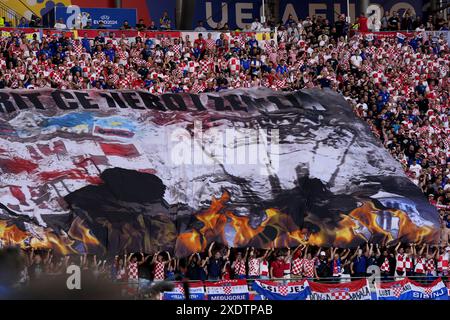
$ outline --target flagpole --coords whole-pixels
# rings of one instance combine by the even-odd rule
[[[350,2],[351,1],[347,0],[346,4],[347,6],[347,22],[350,23],[350,10],[349,8]]]
[[[262,0],[262,3],[263,13],[261,17],[261,23],[264,23],[265,21],[265,0]]]

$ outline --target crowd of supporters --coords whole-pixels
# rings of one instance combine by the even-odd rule
[[[390,281],[407,277],[422,282],[429,282],[439,277],[447,280],[449,272],[450,247],[408,244],[384,245],[370,244],[354,249],[320,248],[301,245],[296,248],[262,249],[249,248],[243,249],[232,249],[213,242],[206,252],[195,253],[187,257],[179,258],[171,257],[168,251],[151,254],[138,253],[124,254],[108,260],[97,259],[96,255],[64,256],[48,251],[23,250],[22,254],[26,262],[20,271],[20,276],[15,286],[25,286],[41,277],[64,275],[69,265],[77,265],[84,271],[89,272],[97,279],[109,280],[126,286],[145,287],[154,282],[180,280],[203,281],[211,281],[233,279],[294,279],[307,278],[314,281],[335,282],[345,282],[372,275],[372,266],[379,266],[380,273],[375,275],[383,281]]]
[[[400,161],[410,179],[424,191],[430,202],[440,210],[443,231],[442,244],[448,244],[450,232],[450,194],[449,61],[449,46],[444,36],[432,37],[417,31],[412,37],[394,36],[386,39],[360,34],[350,35],[351,28],[343,15],[333,24],[317,15],[299,22],[289,20],[270,37],[258,41],[255,35],[222,33],[217,40],[207,31],[196,38],[152,38],[138,37],[131,39],[101,30],[95,39],[89,39],[80,32],[81,39],[74,39],[64,34],[60,37],[50,35],[30,40],[19,34],[0,38],[0,88],[27,89],[47,88],[108,90],[113,89],[141,89],[157,94],[172,92],[214,92],[233,88],[268,87],[277,90],[297,90],[305,88],[331,89],[342,93],[358,116],[369,124],[373,132],[396,159]],[[54,258],[50,251],[42,254],[29,253],[27,267],[23,271],[22,283],[42,273],[61,273],[69,263],[76,263],[102,277],[138,283],[153,280],[188,278],[198,280],[240,277],[260,277],[283,278],[289,276],[300,276],[310,278],[338,278],[365,276],[368,266],[375,264],[379,266],[384,277],[407,276],[447,276],[449,248],[444,246],[438,248],[415,245],[391,248],[370,245],[365,248],[350,250],[301,247],[294,250],[259,250],[251,248],[232,252],[227,248],[210,248],[209,252],[196,254],[181,260],[171,258],[168,253],[158,253],[151,256],[138,253],[116,257],[115,262],[97,261],[96,256],[79,258],[67,257]],[[388,18],[387,30],[403,29],[403,20],[398,20],[396,29]],[[446,24],[436,18],[433,28],[443,30]],[[385,20],[381,19],[381,29],[385,28]],[[257,20],[253,27],[260,27]]]
[[[223,33],[216,40],[211,33],[199,33],[197,38],[171,38],[160,36],[154,38],[138,37],[131,39],[113,32],[99,31],[95,39],[88,39],[81,31],[78,39],[63,33],[59,36],[48,34],[28,40],[25,35],[15,34],[0,38],[0,88],[27,89],[47,88],[72,89],[141,89],[157,94],[172,92],[188,92],[192,93],[211,92],[234,88],[267,87],[277,90],[296,90],[306,88],[329,88],[343,94],[359,117],[365,120],[393,156],[401,162],[412,181],[422,189],[432,203],[440,209],[444,241],[448,242],[450,222],[448,212],[450,207],[449,90],[449,48],[444,33],[434,38],[418,31],[411,37],[395,36],[385,38],[359,33],[351,35],[344,15],[333,24],[318,15],[300,22],[288,21],[270,36],[266,34],[262,40],[246,33]],[[436,19],[438,25],[442,20]]]

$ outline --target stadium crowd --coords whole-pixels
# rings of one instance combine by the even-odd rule
[[[64,89],[144,89],[156,94],[171,92],[187,92],[196,93],[263,86],[279,90],[296,90],[304,88],[329,88],[343,94],[359,117],[368,122],[374,133],[403,165],[407,174],[441,211],[444,242],[448,242],[450,223],[448,213],[450,206],[449,93],[449,47],[444,34],[432,38],[419,31],[406,38],[400,35],[383,38],[361,33],[351,36],[350,27],[343,15],[333,24],[317,15],[295,22],[291,17],[269,37],[257,40],[255,34],[239,33],[223,33],[215,41],[211,33],[198,34],[198,38],[171,38],[160,36],[153,38],[138,37],[131,39],[122,34],[117,38],[114,32],[99,31],[95,39],[89,39],[81,33],[81,40],[63,33],[59,36],[44,34],[41,40],[35,36],[30,40],[20,33],[0,38],[0,88],[29,89],[50,87]],[[396,30],[391,18],[399,15],[394,12],[381,24],[389,30]],[[447,22],[439,16],[427,26],[442,29]],[[398,22],[397,29],[402,27],[402,20],[393,20]]]
[[[404,19],[390,19],[398,16],[394,14],[380,21],[380,29],[394,30],[405,29],[417,31],[410,37],[399,35],[384,38],[368,34],[353,34],[343,15],[334,24],[316,15],[297,22],[290,18],[269,37],[257,40],[256,36],[243,33],[222,33],[216,41],[209,32],[198,34],[198,38],[147,38],[139,36],[133,39],[100,30],[94,39],[89,39],[80,32],[81,39],[72,38],[63,32],[60,36],[44,35],[40,41],[36,36],[30,40],[20,33],[0,38],[0,88],[25,89],[47,88],[108,90],[113,89],[143,89],[155,94],[170,92],[215,92],[232,88],[268,87],[277,90],[297,90],[305,88],[331,89],[342,93],[358,116],[369,124],[373,132],[396,159],[400,161],[410,179],[424,191],[430,202],[440,210],[442,222],[442,244],[437,248],[418,245],[389,247],[373,245],[352,250],[299,247],[294,250],[238,250],[231,254],[229,248],[216,249],[213,243],[208,252],[195,254],[187,259],[172,259],[168,253],[149,255],[138,253],[117,257],[114,262],[97,261],[95,256],[89,258],[53,257],[50,251],[39,254],[30,251],[20,282],[24,283],[41,274],[61,273],[69,263],[76,263],[99,276],[136,283],[167,279],[217,280],[233,277],[266,277],[275,278],[296,277],[341,279],[366,275],[368,266],[377,264],[384,278],[408,276],[447,276],[449,255],[450,217],[449,81],[449,45],[443,36],[431,37],[422,32],[426,29],[445,30],[448,23],[440,18],[424,24],[413,21],[404,28]],[[259,28],[259,21],[252,28]]]
[[[206,252],[196,253],[184,258],[172,258],[168,252],[157,252],[153,254],[145,254],[141,252],[121,255],[109,260],[100,260],[94,255],[62,256],[50,250],[38,251],[32,249],[22,250],[22,256],[25,261],[20,271],[19,280],[12,285],[20,287],[46,276],[56,276],[65,274],[68,266],[74,264],[97,279],[108,280],[136,289],[148,286],[153,282],[182,280],[199,281],[212,281],[232,279],[296,279],[305,278],[316,281],[329,282],[346,282],[372,274],[371,266],[378,266],[381,274],[375,274],[383,281],[390,281],[407,277],[422,282],[430,282],[439,277],[447,281],[449,272],[450,246],[444,247],[409,244],[384,245],[370,244],[354,249],[320,248],[301,245],[296,248],[266,249],[256,249],[252,248],[234,249],[212,242]]]

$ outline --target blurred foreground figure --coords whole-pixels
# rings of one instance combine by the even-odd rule
[[[83,271],[79,273],[80,279],[80,289],[69,289],[68,284],[68,279],[72,274],[50,275],[46,275],[42,274],[39,278],[31,279],[27,285],[20,285],[21,276],[26,267],[26,260],[20,250],[15,248],[8,248],[0,250],[0,299],[77,299],[124,299],[118,286],[106,280],[99,280],[90,272]]]

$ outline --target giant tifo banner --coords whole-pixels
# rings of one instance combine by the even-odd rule
[[[373,135],[366,123],[356,118],[344,98],[331,90],[310,90],[291,92],[273,91],[265,87],[198,94],[165,94],[158,96],[142,91],[1,90],[0,98],[0,239],[26,247],[49,247],[63,253],[93,253],[114,255],[120,252],[174,250],[178,257],[205,250],[212,240],[234,247],[292,247],[302,243],[320,246],[354,247],[369,240],[375,242],[392,241],[437,243],[439,236],[439,220],[437,210],[429,204],[421,191],[405,176],[401,167]]]

